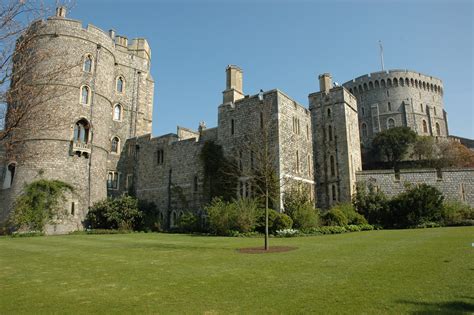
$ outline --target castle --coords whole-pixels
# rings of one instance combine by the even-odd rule
[[[61,233],[81,229],[89,207],[105,197],[131,192],[139,199],[153,202],[158,206],[163,226],[173,227],[183,212],[202,210],[209,201],[208,186],[200,154],[207,142],[221,146],[225,157],[234,161],[238,169],[235,186],[235,196],[253,196],[255,188],[250,175],[258,163],[260,151],[264,148],[276,177],[280,179],[278,190],[279,199],[273,206],[283,212],[284,191],[295,184],[305,187],[317,206],[327,208],[336,203],[350,201],[358,181],[371,182],[391,195],[402,191],[405,181],[430,183],[456,199],[474,204],[474,170],[418,171],[362,171],[362,153],[376,133],[395,126],[408,126],[419,134],[440,137],[448,137],[448,125],[443,103],[443,86],[441,80],[412,71],[398,70],[378,72],[356,78],[340,86],[333,84],[331,75],[326,73],[319,76],[320,91],[309,94],[309,109],[279,90],[262,91],[254,95],[245,95],[243,88],[243,70],[232,64],[226,68],[226,82],[222,103],[218,107],[217,127],[208,128],[202,122],[196,131],[178,126],[176,134],[151,137],[154,81],[150,74],[151,51],[146,39],[138,38],[131,41],[113,31],[105,32],[91,25],[84,29],[81,22],[66,18],[66,9],[59,7],[55,16],[31,25],[37,49],[45,51],[68,47],[62,58],[79,61],[80,66],[70,70],[56,84],[65,92],[41,105],[53,128],[23,133],[0,169],[0,222],[7,220],[15,198],[26,184],[39,177],[62,180],[73,185],[75,190],[67,196],[64,206],[68,214],[49,227],[48,233]],[[44,71],[41,64],[34,71]]]

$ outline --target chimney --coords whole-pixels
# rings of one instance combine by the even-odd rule
[[[326,73],[319,75],[319,79],[320,91],[322,92],[329,93],[329,91],[332,87],[332,78],[330,73]]]
[[[238,66],[232,65],[228,65],[226,69],[226,90],[222,93],[224,93],[224,103],[233,102],[240,99],[244,97],[243,92],[243,74],[242,70]]]
[[[109,33],[110,39],[111,37],[114,41],[115,39],[115,34],[116,36],[115,30],[111,29],[110,28]]]
[[[66,17],[66,13],[67,13],[66,7],[62,6],[60,6],[56,8],[56,17],[66,18],[64,17]]]

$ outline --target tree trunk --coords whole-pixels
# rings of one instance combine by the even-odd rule
[[[265,206],[265,242],[264,249],[267,250],[269,249],[269,245],[268,240],[269,236],[268,221],[268,216],[269,212],[268,205],[269,207],[268,185],[266,188],[265,201],[266,205]]]

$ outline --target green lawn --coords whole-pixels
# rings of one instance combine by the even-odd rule
[[[271,239],[271,245],[298,246],[297,250],[283,253],[261,254],[240,254],[235,249],[261,245],[264,240],[249,238],[201,237],[184,235],[158,234],[78,235],[23,238],[0,237],[0,314],[27,313],[195,313],[217,314],[238,313],[362,313],[379,314],[457,312],[474,313],[474,231],[472,227],[374,231],[311,237]]]

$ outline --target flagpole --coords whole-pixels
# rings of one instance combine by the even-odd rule
[[[384,71],[384,65],[383,50],[382,42],[379,40],[380,51],[380,55],[381,61],[382,71]]]

